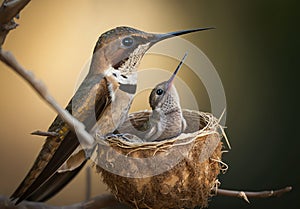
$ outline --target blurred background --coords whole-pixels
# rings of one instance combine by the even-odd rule
[[[293,186],[293,191],[279,198],[261,199],[250,199],[251,205],[239,199],[228,197],[213,197],[209,208],[299,208],[300,183],[299,154],[299,102],[295,99],[299,98],[299,81],[297,72],[299,68],[299,36],[297,32],[299,21],[297,1],[258,0],[246,1],[230,0],[226,1],[190,0],[154,0],[150,1],[130,0],[77,0],[69,1],[46,0],[31,2],[22,12],[18,28],[10,33],[3,48],[13,52],[21,64],[30,70],[46,84],[52,94],[62,106],[66,105],[73,94],[82,69],[86,66],[98,37],[103,32],[120,25],[126,25],[150,32],[165,32],[197,27],[216,26],[216,30],[191,34],[182,37],[200,48],[214,65],[222,81],[226,95],[227,105],[227,134],[233,149],[224,155],[224,161],[230,166],[226,174],[220,175],[221,187],[239,190],[257,190],[276,189],[290,185]],[[0,94],[2,98],[0,104],[0,194],[8,196],[14,191],[30,168],[43,143],[43,138],[29,135],[34,130],[46,130],[56,115],[19,76],[0,63]],[[85,194],[85,170],[77,178],[48,203],[62,205],[83,201]],[[210,104],[201,80],[188,80],[194,76],[187,69],[186,73],[181,71],[179,77],[188,82],[197,100],[200,110],[210,111]],[[157,56],[146,55],[142,61],[141,68],[163,68],[173,71],[178,62],[171,59],[160,60]],[[108,192],[97,174],[92,174],[92,194],[96,195]],[[135,102],[134,110],[147,107],[146,102]],[[140,97],[141,101],[148,101],[146,94]]]

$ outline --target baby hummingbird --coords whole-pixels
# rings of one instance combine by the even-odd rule
[[[149,98],[149,102],[152,109],[152,113],[149,119],[146,123],[147,129],[146,133],[143,138],[146,141],[159,141],[170,138],[175,137],[181,134],[185,130],[186,126],[186,122],[182,114],[179,96],[173,82],[176,75],[183,63],[187,55],[186,52],[181,61],[172,75],[169,80],[160,83],[152,90]]]

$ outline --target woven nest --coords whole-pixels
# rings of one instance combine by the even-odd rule
[[[188,110],[183,110],[183,115],[187,123],[187,127],[184,133],[174,138],[158,142],[142,142],[136,137],[137,129],[139,133],[144,122],[148,119],[151,112],[147,111],[136,112],[131,114],[128,119],[119,129],[120,132],[125,134],[112,135],[106,138],[103,144],[99,144],[97,158],[97,171],[101,173],[104,182],[115,196],[120,201],[134,208],[151,208],[155,209],[174,208],[193,208],[197,206],[204,207],[208,207],[208,200],[213,194],[214,189],[217,185],[217,177],[222,167],[221,163],[222,145],[221,141],[223,130],[218,121],[212,114]]]

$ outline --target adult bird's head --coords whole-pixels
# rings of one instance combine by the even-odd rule
[[[108,72],[101,72],[101,71],[110,69],[110,70],[114,69],[118,72],[114,72],[117,76],[122,77],[126,79],[127,75],[136,69],[141,59],[148,49],[155,44],[163,40],[176,36],[178,36],[194,32],[212,29],[213,28],[200,28],[171,32],[163,34],[157,34],[144,32],[130,27],[117,27],[106,32],[101,35],[98,40],[94,50],[93,59],[92,63],[91,73],[102,73],[106,74]]]

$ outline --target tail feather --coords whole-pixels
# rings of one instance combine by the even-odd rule
[[[85,160],[79,167],[71,171],[69,171],[61,173],[56,172],[54,175],[36,190],[28,197],[27,196],[26,200],[31,201],[41,202],[45,201],[49,199],[59,192],[73,179],[84,166],[86,164],[87,160]]]

